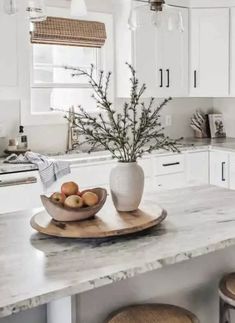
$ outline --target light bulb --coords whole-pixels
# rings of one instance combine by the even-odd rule
[[[74,17],[79,17],[87,15],[87,7],[85,1],[86,0],[72,0],[71,3],[71,16]]]
[[[13,15],[17,13],[18,9],[17,7],[16,0],[4,0],[3,9],[4,7],[4,12],[9,15]]]
[[[137,17],[135,17],[133,4],[131,3],[130,13],[128,19],[128,27],[131,31],[135,31],[137,28],[136,20],[135,18]]]

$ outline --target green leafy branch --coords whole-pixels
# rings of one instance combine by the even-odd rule
[[[146,153],[150,153],[155,150],[163,149],[178,152],[177,144],[179,140],[173,140],[163,134],[164,129],[161,125],[160,118],[160,113],[163,108],[172,98],[165,99],[159,106],[154,106],[155,101],[152,97],[148,104],[141,102],[141,98],[147,88],[145,84],[140,86],[135,70],[131,65],[127,63],[131,73],[130,81],[131,83],[130,100],[124,103],[121,111],[116,111],[108,98],[108,92],[111,76],[110,71],[106,76],[101,70],[96,78],[94,66],[92,64],[89,72],[76,67],[64,67],[72,72],[73,77],[78,77],[85,76],[94,91],[93,98],[96,102],[97,108],[101,111],[95,117],[84,110],[81,106],[77,112],[74,112],[74,126],[78,129],[78,133],[86,138],[83,143],[87,143],[91,147],[89,153],[100,147],[111,152],[113,158],[117,159],[121,162],[134,162]],[[64,116],[68,119],[68,115]]]

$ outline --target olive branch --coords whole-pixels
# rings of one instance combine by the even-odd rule
[[[140,86],[135,70],[130,64],[126,63],[131,73],[130,81],[131,83],[130,100],[124,103],[121,111],[116,111],[108,98],[108,92],[111,76],[111,71],[105,75],[103,71],[98,72],[98,77],[95,76],[95,70],[93,64],[88,72],[76,67],[66,67],[64,68],[71,71],[73,77],[85,76],[94,91],[93,98],[96,102],[97,108],[101,111],[96,116],[92,115],[85,111],[83,107],[79,106],[78,112],[74,112],[74,126],[77,128],[78,134],[83,135],[85,139],[82,144],[87,143],[91,147],[89,153],[101,147],[110,152],[114,158],[121,162],[134,162],[146,153],[150,153],[155,150],[163,149],[178,152],[177,144],[180,139],[173,140],[164,134],[164,129],[161,124],[160,119],[160,113],[163,108],[172,98],[165,99],[157,106],[155,106],[155,99],[152,97],[147,105],[141,98],[147,88],[145,84]],[[68,113],[64,117],[69,120]]]

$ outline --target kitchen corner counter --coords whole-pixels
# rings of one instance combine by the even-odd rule
[[[203,186],[153,193],[145,197],[145,203],[157,203],[168,211],[168,217],[161,226],[143,234],[112,240],[84,241],[54,238],[38,234],[30,227],[29,220],[36,210],[9,214],[0,217],[0,318],[64,297],[80,293],[143,273],[177,263],[227,247],[235,244],[235,205],[234,192],[227,190],[209,186]]]
[[[189,152],[214,149],[224,150],[228,151],[235,152],[235,138],[207,139],[203,139],[185,138],[178,147],[180,151],[185,152]],[[72,167],[81,164],[101,162],[110,161],[112,160],[110,153],[106,151],[100,151],[89,154],[87,153],[79,153],[65,154],[49,155],[50,158],[57,160],[64,160],[70,163]],[[0,175],[7,174],[24,172],[37,170],[36,166],[32,164],[9,164],[3,163],[4,158],[0,158]],[[152,156],[153,155],[171,154],[171,152],[162,150],[152,152]],[[43,155],[47,155],[46,153]]]

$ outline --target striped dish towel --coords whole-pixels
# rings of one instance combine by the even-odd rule
[[[70,165],[69,162],[63,161],[58,160],[58,161],[50,159],[46,156],[41,155],[33,152],[26,152],[24,156],[20,155],[18,156],[14,154],[6,158],[5,163],[14,164],[24,164],[28,163],[35,164],[38,168],[41,180],[44,186],[44,188],[48,188],[49,187],[60,178],[70,173],[71,173]]]

